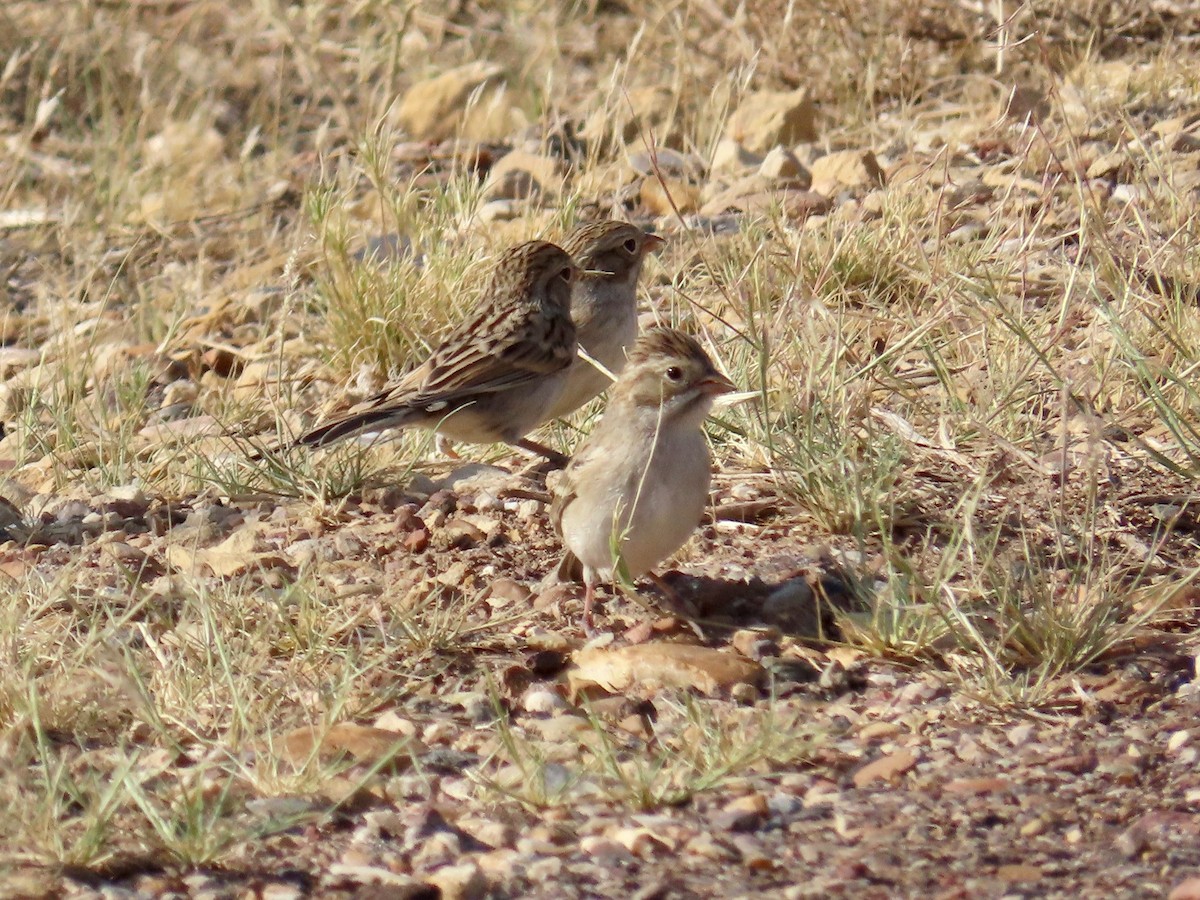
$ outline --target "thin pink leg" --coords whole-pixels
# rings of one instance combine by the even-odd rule
[[[593,619],[592,611],[595,593],[595,587],[592,579],[585,579],[585,592],[583,620],[585,634],[589,637],[595,636],[596,632]]]

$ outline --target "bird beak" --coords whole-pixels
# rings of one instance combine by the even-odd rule
[[[697,387],[703,392],[711,396],[717,396],[735,391],[736,389],[735,385],[723,374],[714,372],[702,379],[697,383]]]
[[[642,255],[643,257],[662,248],[666,244],[666,240],[657,234],[645,233],[642,248]]]

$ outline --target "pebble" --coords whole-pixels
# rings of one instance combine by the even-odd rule
[[[440,893],[441,900],[476,900],[485,896],[489,888],[488,882],[478,864],[472,861],[444,867],[435,871],[427,877],[428,883],[436,887]]]
[[[527,692],[522,699],[522,708],[527,712],[537,714],[548,714],[569,708],[567,702],[556,692],[542,688],[535,688]]]

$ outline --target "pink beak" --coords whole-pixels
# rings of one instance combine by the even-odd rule
[[[645,234],[640,254],[644,257],[649,254],[658,250],[666,244],[666,240],[659,235],[647,233]]]
[[[703,392],[712,396],[716,396],[732,392],[736,390],[736,386],[723,374],[714,372],[699,381],[697,385]]]

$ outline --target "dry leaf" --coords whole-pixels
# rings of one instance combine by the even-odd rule
[[[412,754],[424,750],[415,739],[397,732],[375,727],[340,722],[322,733],[314,728],[304,727],[292,731],[273,746],[279,757],[295,765],[302,765],[314,756],[324,762],[347,756],[361,763],[372,764],[388,759],[393,767],[406,768]],[[405,751],[398,755],[399,750]]]
[[[709,696],[738,683],[755,683],[763,672],[758,664],[731,653],[698,646],[673,643],[652,643],[614,649],[602,648],[585,649],[574,655],[575,668],[567,674],[573,695],[593,684],[611,693],[619,693],[638,685],[653,690],[676,687],[694,688]]]

